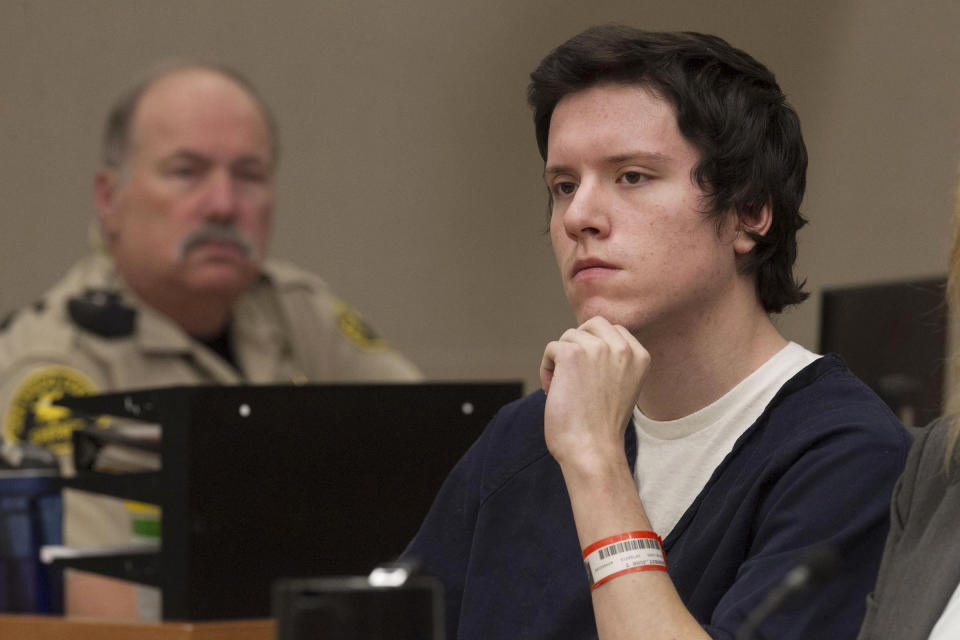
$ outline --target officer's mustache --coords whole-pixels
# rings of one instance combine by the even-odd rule
[[[231,244],[243,253],[245,257],[250,258],[254,255],[254,246],[252,240],[241,230],[232,224],[214,223],[206,223],[188,234],[180,243],[177,256],[179,261],[183,261],[192,250],[204,244],[212,243]]]

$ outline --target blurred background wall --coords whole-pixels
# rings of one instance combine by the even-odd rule
[[[233,65],[250,76],[278,113],[283,145],[273,253],[317,272],[434,379],[523,378],[532,389],[544,344],[574,322],[561,290],[545,231],[545,190],[524,93],[529,72],[550,49],[588,25],[614,21],[654,29],[715,32],[769,65],[800,115],[811,158],[805,212],[812,223],[801,232],[799,270],[813,296],[777,321],[785,336],[816,349],[820,290],[829,287],[932,276],[945,272],[960,134],[960,4],[953,0],[776,1],[616,0],[581,3],[546,0],[410,0],[403,2],[352,0],[162,0],[0,0],[0,312],[30,303],[87,250],[87,226],[93,212],[91,192],[102,121],[111,100],[141,72],[164,58],[197,56]]]

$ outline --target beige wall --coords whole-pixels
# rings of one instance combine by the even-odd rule
[[[801,117],[811,156],[806,212],[812,223],[801,233],[800,272],[809,282],[811,300],[779,321],[787,336],[816,348],[819,289],[829,286],[931,275],[944,271],[958,146],[960,90],[960,5],[955,0],[846,2],[700,2],[503,0],[376,2],[332,0],[251,1],[0,0],[0,256],[0,310],[29,303],[85,251],[86,226],[92,212],[90,190],[102,117],[111,99],[139,72],[165,56],[202,56],[234,65],[251,75],[279,114],[284,151],[274,252],[320,273],[434,379],[523,378],[533,386],[543,345],[571,323],[545,236],[544,194],[524,91],[528,72],[550,48],[587,25],[615,20],[653,29],[686,29],[715,32],[771,66]]]

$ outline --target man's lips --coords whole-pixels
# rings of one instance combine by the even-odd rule
[[[216,241],[206,241],[204,242],[199,242],[190,247],[187,253],[193,253],[199,250],[206,257],[218,259],[228,258],[232,260],[239,258],[245,259],[249,257],[249,252],[247,248],[232,242]]]
[[[617,266],[599,259],[583,259],[575,262],[571,271],[571,279],[582,279],[607,275],[619,269]]]
[[[248,248],[240,243],[232,241],[219,239],[200,240],[190,247],[190,249],[197,247],[217,249],[228,249],[244,253],[248,253]]]

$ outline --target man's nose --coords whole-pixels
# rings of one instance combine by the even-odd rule
[[[567,235],[575,239],[587,236],[606,236],[610,231],[609,209],[611,205],[608,194],[604,191],[600,185],[585,180],[581,182],[563,214],[563,222]]]
[[[217,219],[232,219],[237,215],[238,205],[237,188],[229,171],[222,169],[216,169],[209,174],[205,188],[202,206],[202,212],[205,217]]]

